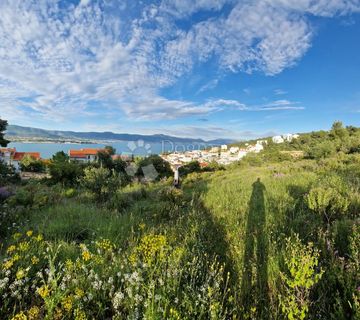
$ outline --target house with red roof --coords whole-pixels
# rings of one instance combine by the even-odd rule
[[[8,165],[10,165],[14,166],[16,171],[20,171],[20,164],[22,160],[25,156],[29,156],[34,159],[39,160],[41,159],[41,156],[39,152],[18,152],[17,153],[16,148],[0,148],[0,160],[7,164]]]
[[[70,160],[76,161],[87,162],[92,162],[97,160],[97,156],[98,152],[103,151],[104,151],[104,149],[88,148],[85,148],[81,149],[75,149],[69,150],[69,153],[68,153]]]

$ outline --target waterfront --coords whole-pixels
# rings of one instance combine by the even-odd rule
[[[40,152],[43,159],[47,159],[52,157],[52,155],[59,151],[63,151],[67,154],[70,149],[93,148],[102,148],[106,145],[110,145],[113,146],[118,154],[133,154],[136,156],[144,156],[152,154],[160,154],[166,152],[180,152],[204,149],[205,148],[211,146],[205,143],[196,143],[192,144],[188,143],[174,143],[171,141],[166,140],[161,142],[145,143],[141,140],[136,141],[124,141],[108,142],[93,144],[56,143],[35,143],[13,142],[8,145],[9,149],[14,147],[21,152]]]

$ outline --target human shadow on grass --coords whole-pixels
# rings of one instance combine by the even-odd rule
[[[242,305],[246,314],[256,312],[256,318],[263,319],[268,319],[268,307],[270,303],[269,298],[268,275],[268,239],[265,228],[266,220],[265,198],[264,194],[265,188],[259,177],[252,185],[253,189],[249,204],[244,248],[242,277],[241,290],[241,295]],[[256,307],[256,310],[251,311],[251,307]]]

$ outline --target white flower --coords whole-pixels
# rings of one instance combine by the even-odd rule
[[[116,292],[113,299],[113,305],[114,309],[118,309],[121,305],[121,303],[124,298],[124,294],[121,292]]]

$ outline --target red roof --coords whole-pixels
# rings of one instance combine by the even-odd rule
[[[84,148],[86,149],[74,150],[70,150],[69,152],[69,156],[73,158],[85,158],[90,155],[97,155],[98,152],[103,150],[104,149],[100,149]]]
[[[3,153],[10,152],[10,154],[12,154],[16,152],[16,148],[0,148],[0,153]]]
[[[13,160],[17,161],[21,161],[24,157],[25,156],[29,156],[37,160],[41,159],[40,158],[40,153],[38,152],[15,152],[13,156]]]

